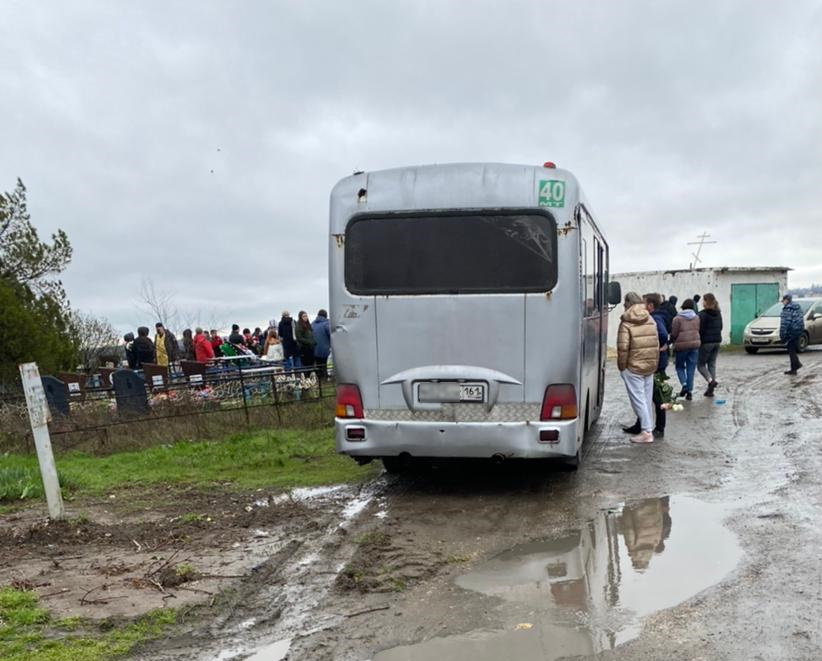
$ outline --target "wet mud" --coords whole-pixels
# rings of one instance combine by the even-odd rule
[[[329,622],[328,628],[316,631],[294,629],[288,659],[371,661],[426,659],[629,659],[633,661],[715,659],[744,660],[822,660],[822,562],[816,550],[822,543],[822,445],[822,376],[822,352],[810,351],[804,355],[805,373],[794,381],[784,375],[785,354],[749,356],[730,352],[720,356],[721,384],[714,400],[698,394],[681,412],[670,413],[665,437],[649,446],[632,446],[619,427],[633,419],[615,369],[609,370],[605,410],[586,444],[583,468],[574,474],[549,465],[457,465],[437,468],[387,484],[382,519],[366,510],[358,524],[359,534],[381,533],[382,544],[368,552],[369,567],[383,566],[397,543],[413,543],[413,550],[434,562],[428,574],[395,593],[332,590],[320,607],[338,613],[365,613]]]
[[[247,549],[245,577],[223,587],[212,604],[192,613],[172,636],[137,649],[133,659],[186,660],[391,661],[397,659],[610,659],[628,660],[819,661],[822,657],[822,420],[822,351],[808,351],[799,377],[785,377],[786,354],[719,354],[720,385],[713,400],[697,393],[681,412],[669,413],[665,437],[647,446],[632,446],[619,427],[634,420],[617,373],[610,363],[604,412],[585,443],[582,469],[572,473],[552,463],[451,462],[399,478],[383,475],[359,490],[346,487],[292,494],[287,503],[275,495],[253,508],[269,520],[250,519],[243,538],[221,546],[214,555],[230,554],[234,542]],[[32,542],[6,536],[17,553],[52,534],[34,530]],[[101,549],[106,545],[104,528],[88,528],[91,541]],[[256,529],[267,535],[254,548],[246,545]],[[225,535],[240,531],[227,525]]]

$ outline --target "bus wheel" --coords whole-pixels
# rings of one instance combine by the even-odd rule
[[[586,398],[586,405],[584,423],[584,428],[582,441],[575,455],[562,461],[568,470],[577,471],[582,461],[582,446],[589,428],[589,398]]]
[[[577,471],[580,466],[582,461],[581,445],[575,456],[567,458],[563,460],[563,464],[566,469],[570,471]]]
[[[408,462],[403,459],[405,458],[398,456],[387,456],[381,458],[385,471],[390,474],[397,474],[402,472],[407,468]]]

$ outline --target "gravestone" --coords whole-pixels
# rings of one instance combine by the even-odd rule
[[[53,415],[69,416],[70,412],[70,404],[66,384],[61,380],[52,376],[43,376],[41,379],[49,407]]]
[[[57,378],[65,383],[70,401],[84,401],[86,397],[86,391],[87,375],[79,373],[66,373],[62,372],[57,374]]]
[[[142,368],[144,378],[152,390],[161,389],[165,389],[168,385],[169,371],[167,366],[162,366],[157,364],[143,363]]]
[[[122,415],[147,413],[149,409],[145,380],[142,376],[129,369],[119,369],[114,372],[111,377],[115,393],[118,413]]]

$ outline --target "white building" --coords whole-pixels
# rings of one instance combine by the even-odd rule
[[[666,297],[674,296],[678,297],[677,310],[685,299],[691,298],[696,294],[714,293],[723,315],[723,342],[741,344],[742,333],[747,323],[773,304],[778,302],[787,288],[787,276],[790,269],[786,267],[722,267],[718,268],[706,268],[612,274],[609,279],[620,283],[623,295],[631,290],[641,295],[648,293],[659,293]],[[611,313],[609,319],[608,343],[610,347],[615,347],[620,315],[624,312],[620,304]]]

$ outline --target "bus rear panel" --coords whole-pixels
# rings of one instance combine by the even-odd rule
[[[338,384],[336,439],[338,451],[363,461],[377,457],[578,457],[584,431],[600,412],[607,311],[603,297],[608,248],[584,206],[575,177],[564,170],[493,164],[460,164],[407,168],[354,175],[339,182],[331,197],[330,286],[333,355]]]

